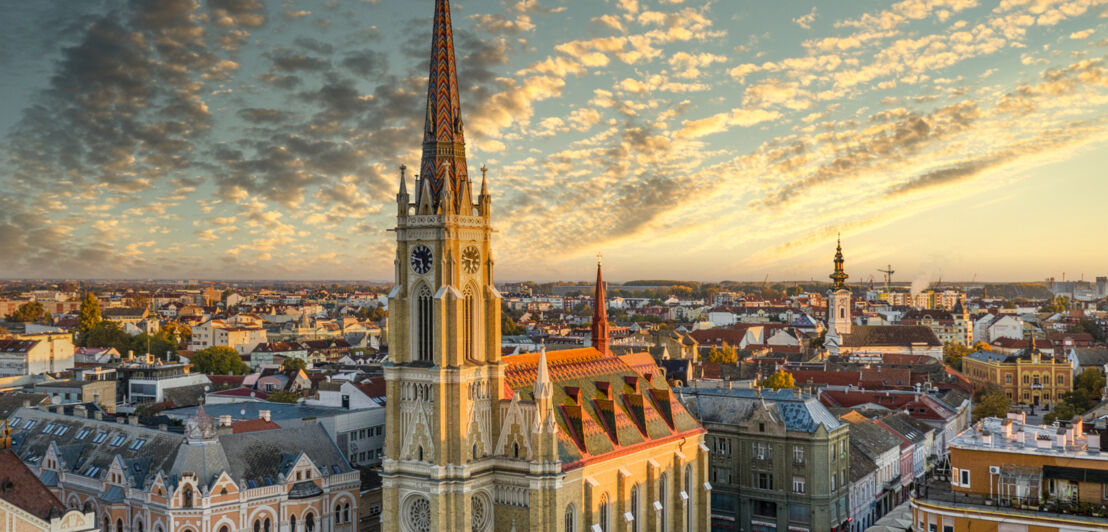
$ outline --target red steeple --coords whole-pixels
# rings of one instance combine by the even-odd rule
[[[449,0],[436,0],[428,86],[428,96],[419,186],[429,186],[432,205],[427,206],[432,211],[449,208],[441,203],[445,195],[453,196],[450,211],[469,213],[470,206],[461,206],[460,199],[470,197],[464,142],[464,138],[456,67]],[[422,189],[416,195],[422,199]]]
[[[591,333],[591,340],[592,346],[602,353],[610,353],[609,344],[609,326],[606,307],[606,291],[602,276],[601,262],[598,257],[597,276],[594,299],[594,312],[592,320]]]

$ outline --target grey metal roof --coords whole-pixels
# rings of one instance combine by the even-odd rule
[[[280,424],[282,420],[301,420],[305,418],[326,418],[355,412],[360,409],[344,409],[337,407],[328,407],[299,404],[253,401],[218,404],[205,404],[204,409],[211,417],[218,419],[224,415],[229,415],[235,420],[246,420],[259,418],[259,411],[269,410],[271,420]],[[176,419],[186,419],[191,417],[196,413],[197,407],[189,407],[163,411],[163,414]]]
[[[225,435],[218,438],[229,464],[229,474],[238,482],[243,480],[259,485],[275,483],[280,475],[286,474],[301,453],[305,454],[325,476],[353,471],[343,455],[321,426],[316,424],[296,428]]]
[[[988,351],[980,350],[965,356],[976,360],[986,362],[1003,362],[1007,360],[1010,355]]]
[[[688,388],[675,388],[674,391],[689,411],[703,423],[708,422],[728,424],[738,424],[746,421],[757,406],[764,402],[768,408],[783,420],[787,430],[814,433],[821,424],[830,432],[844,425],[822,405],[813,395],[805,394],[796,395],[792,390],[766,390],[742,389]]]

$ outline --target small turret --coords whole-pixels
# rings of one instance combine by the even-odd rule
[[[410,201],[406,186],[406,165],[401,164],[399,168],[400,170],[400,183],[399,190],[397,197],[398,216],[407,216],[409,211],[409,205]]]
[[[480,192],[478,200],[478,207],[480,215],[487,218],[491,215],[491,198],[488,192],[487,185],[487,167],[483,164],[481,168],[482,175],[482,179]]]

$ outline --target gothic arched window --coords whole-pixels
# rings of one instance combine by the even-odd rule
[[[430,289],[425,285],[421,285],[417,291],[416,298],[416,343],[417,350],[416,361],[433,361],[433,299]]]
[[[261,521],[256,519],[253,524],[253,531],[256,532],[261,532]]]
[[[572,503],[567,506],[565,513],[565,532],[576,532],[576,520],[577,520],[575,507]]]
[[[668,498],[667,487],[668,479],[666,474],[661,474],[659,481],[659,501],[661,506],[660,515],[660,521],[661,519],[659,530],[662,532],[666,532],[668,529],[667,517],[668,509]]]
[[[476,299],[473,288],[469,286],[464,293],[463,306],[463,345],[464,355],[466,359],[474,359],[476,351],[475,347],[476,327],[477,320]]]
[[[341,505],[336,504],[334,508],[334,522],[337,524],[342,524]]]
[[[309,512],[305,518],[305,532],[315,532],[315,521],[314,514]]]
[[[609,501],[607,493],[601,494],[598,510],[598,519],[601,532],[608,532],[610,529],[610,520]]]
[[[116,526],[116,531],[119,532],[123,532],[123,523],[121,519],[117,519]]]
[[[351,522],[350,521],[350,504],[346,503],[343,508],[343,521],[347,523]]]
[[[186,486],[183,491],[183,507],[193,507],[193,494],[191,486]]]
[[[636,484],[631,488],[630,497],[630,512],[632,516],[632,532],[641,532],[642,529],[640,515],[640,485]]]
[[[264,522],[263,525],[263,532],[271,532],[271,522],[269,518],[267,517]]]
[[[289,528],[290,532],[297,532],[297,527],[296,529],[297,522],[295,514],[290,516],[289,524]],[[225,531],[220,531],[223,532]]]
[[[219,532],[229,532],[229,528],[225,525],[220,527]]]
[[[693,472],[691,464],[687,464],[685,469],[684,482],[684,490],[687,497],[686,516],[686,530],[693,530],[693,524],[694,506],[692,484],[693,481],[692,476]]]

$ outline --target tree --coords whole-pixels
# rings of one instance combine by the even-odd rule
[[[41,303],[37,301],[32,301],[21,305],[7,318],[11,321],[27,323],[36,322],[42,320],[46,315],[45,309]]]
[[[967,355],[973,352],[971,349],[963,344],[955,342],[946,342],[943,347],[944,359],[944,363],[958,371],[962,371],[962,359]]]
[[[1057,420],[1067,421],[1084,413],[1096,405],[1102,396],[1106,381],[1105,377],[1097,368],[1088,368],[1074,379],[1073,391],[1062,394],[1061,399],[1056,405],[1053,411],[1044,416],[1044,423],[1052,423]]]
[[[759,386],[771,388],[776,390],[786,388],[796,388],[794,376],[784,370],[777,370],[773,375],[759,382]]]
[[[131,347],[132,337],[126,333],[118,323],[113,321],[100,321],[83,336],[82,340],[85,347],[106,348],[114,348],[119,352],[121,356],[126,356],[127,352]]]
[[[159,357],[164,357],[169,353],[175,353],[179,349],[179,345],[176,339],[168,334],[164,328],[153,335],[142,333],[133,338],[130,345],[130,349],[136,354],[149,353]]]
[[[975,391],[974,399],[973,412],[974,421],[987,417],[1004,418],[1006,415],[1011,405],[1011,401],[998,385],[993,383],[989,383]]]
[[[502,313],[501,322],[501,333],[505,336],[513,336],[526,334],[526,329],[516,323],[514,319],[506,313]]]
[[[80,307],[77,332],[79,345],[86,345],[86,335],[102,321],[99,301],[94,293],[90,292],[83,299]]]
[[[303,359],[290,357],[284,360],[281,367],[286,371],[291,370],[303,370],[307,369],[307,363]]]
[[[241,375],[249,373],[250,369],[242,360],[237,351],[227,346],[214,346],[195,352],[190,358],[193,368],[202,373],[212,375],[226,375],[230,374]]]
[[[1069,326],[1068,332],[1073,333],[1088,333],[1098,342],[1104,342],[1106,338],[1105,332],[1094,319],[1082,319],[1077,323],[1070,327]]]
[[[143,295],[137,292],[136,292],[129,295],[127,299],[129,308],[146,308],[149,304],[148,299]]]
[[[736,349],[724,342],[721,348],[718,349],[714,346],[711,347],[707,357],[709,362],[724,364],[729,364],[733,365],[738,363],[738,357]]]
[[[267,400],[271,402],[290,403],[297,403],[302,397],[301,395],[295,392],[282,390],[271,392],[267,395]]]
[[[161,331],[169,338],[176,342],[178,346],[186,345],[191,339],[192,332],[190,327],[184,325],[179,322],[173,321],[165,323],[161,328]]]

